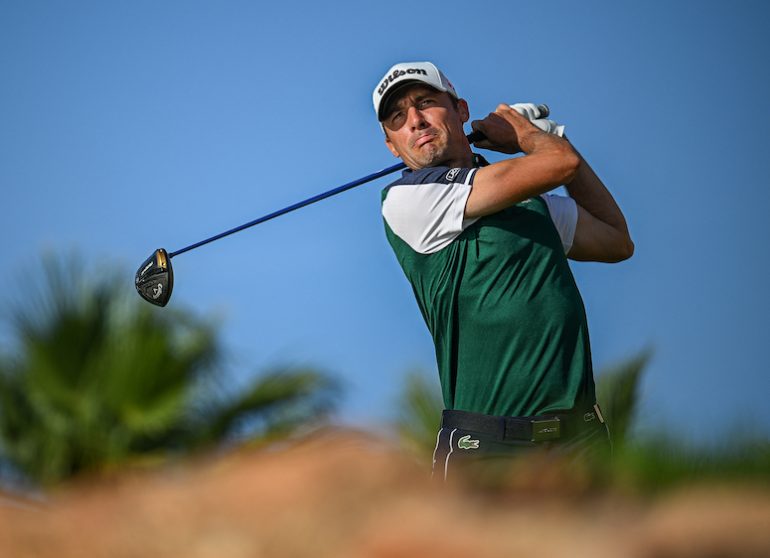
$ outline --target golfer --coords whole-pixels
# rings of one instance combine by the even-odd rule
[[[393,65],[374,89],[373,102],[389,150],[409,167],[383,191],[382,208],[387,238],[413,290],[421,312],[433,338],[445,408],[433,460],[433,473],[446,479],[452,469],[470,461],[505,458],[537,447],[578,456],[609,446],[608,433],[596,401],[588,329],[583,302],[567,260],[616,262],[630,258],[634,249],[623,214],[598,176],[563,136],[564,127],[544,117],[538,105],[500,105],[484,119],[471,122],[471,127],[486,137],[474,146],[515,156],[490,165],[472,150],[462,127],[469,119],[469,107],[443,73],[431,62],[410,62]],[[570,197],[547,193],[564,184]]]

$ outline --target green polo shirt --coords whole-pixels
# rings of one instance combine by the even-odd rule
[[[387,238],[413,290],[421,313],[433,338],[445,408],[493,415],[524,416],[591,407],[595,399],[588,329],[584,306],[545,201],[536,197],[475,221],[446,246],[433,253],[418,253],[397,235],[385,220]],[[472,183],[473,170],[434,167],[417,171],[405,170],[402,177],[382,191],[383,204],[392,188],[423,184]]]

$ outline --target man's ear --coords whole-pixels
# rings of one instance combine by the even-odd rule
[[[466,123],[469,119],[470,116],[469,109],[467,102],[463,99],[458,99],[457,104],[458,108],[458,112],[461,117],[463,123]]]
[[[393,144],[389,137],[388,136],[386,131],[385,134],[385,143],[388,148],[395,157],[399,158],[400,156],[399,152]]]

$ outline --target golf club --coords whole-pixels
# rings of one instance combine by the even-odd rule
[[[281,209],[170,253],[162,248],[155,250],[153,254],[142,263],[135,275],[135,286],[140,296],[145,300],[157,306],[165,306],[169,301],[173,288],[173,269],[171,263],[171,258],[222,238],[322,200],[406,168],[406,164],[402,162],[374,173]],[[467,140],[472,144],[486,139],[481,132],[475,131],[467,135]],[[541,104],[538,107],[540,113],[539,118],[549,117],[550,111],[547,105]]]

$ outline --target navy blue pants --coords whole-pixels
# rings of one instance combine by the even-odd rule
[[[503,440],[496,436],[458,428],[442,427],[438,432],[436,445],[433,456],[432,474],[435,479],[447,480],[455,469],[463,469],[485,463],[494,464],[498,467],[511,459],[521,457],[529,453],[546,452],[577,461],[584,460],[609,459],[611,452],[611,445],[608,431],[604,423],[595,421],[570,438],[539,442],[512,440]]]

